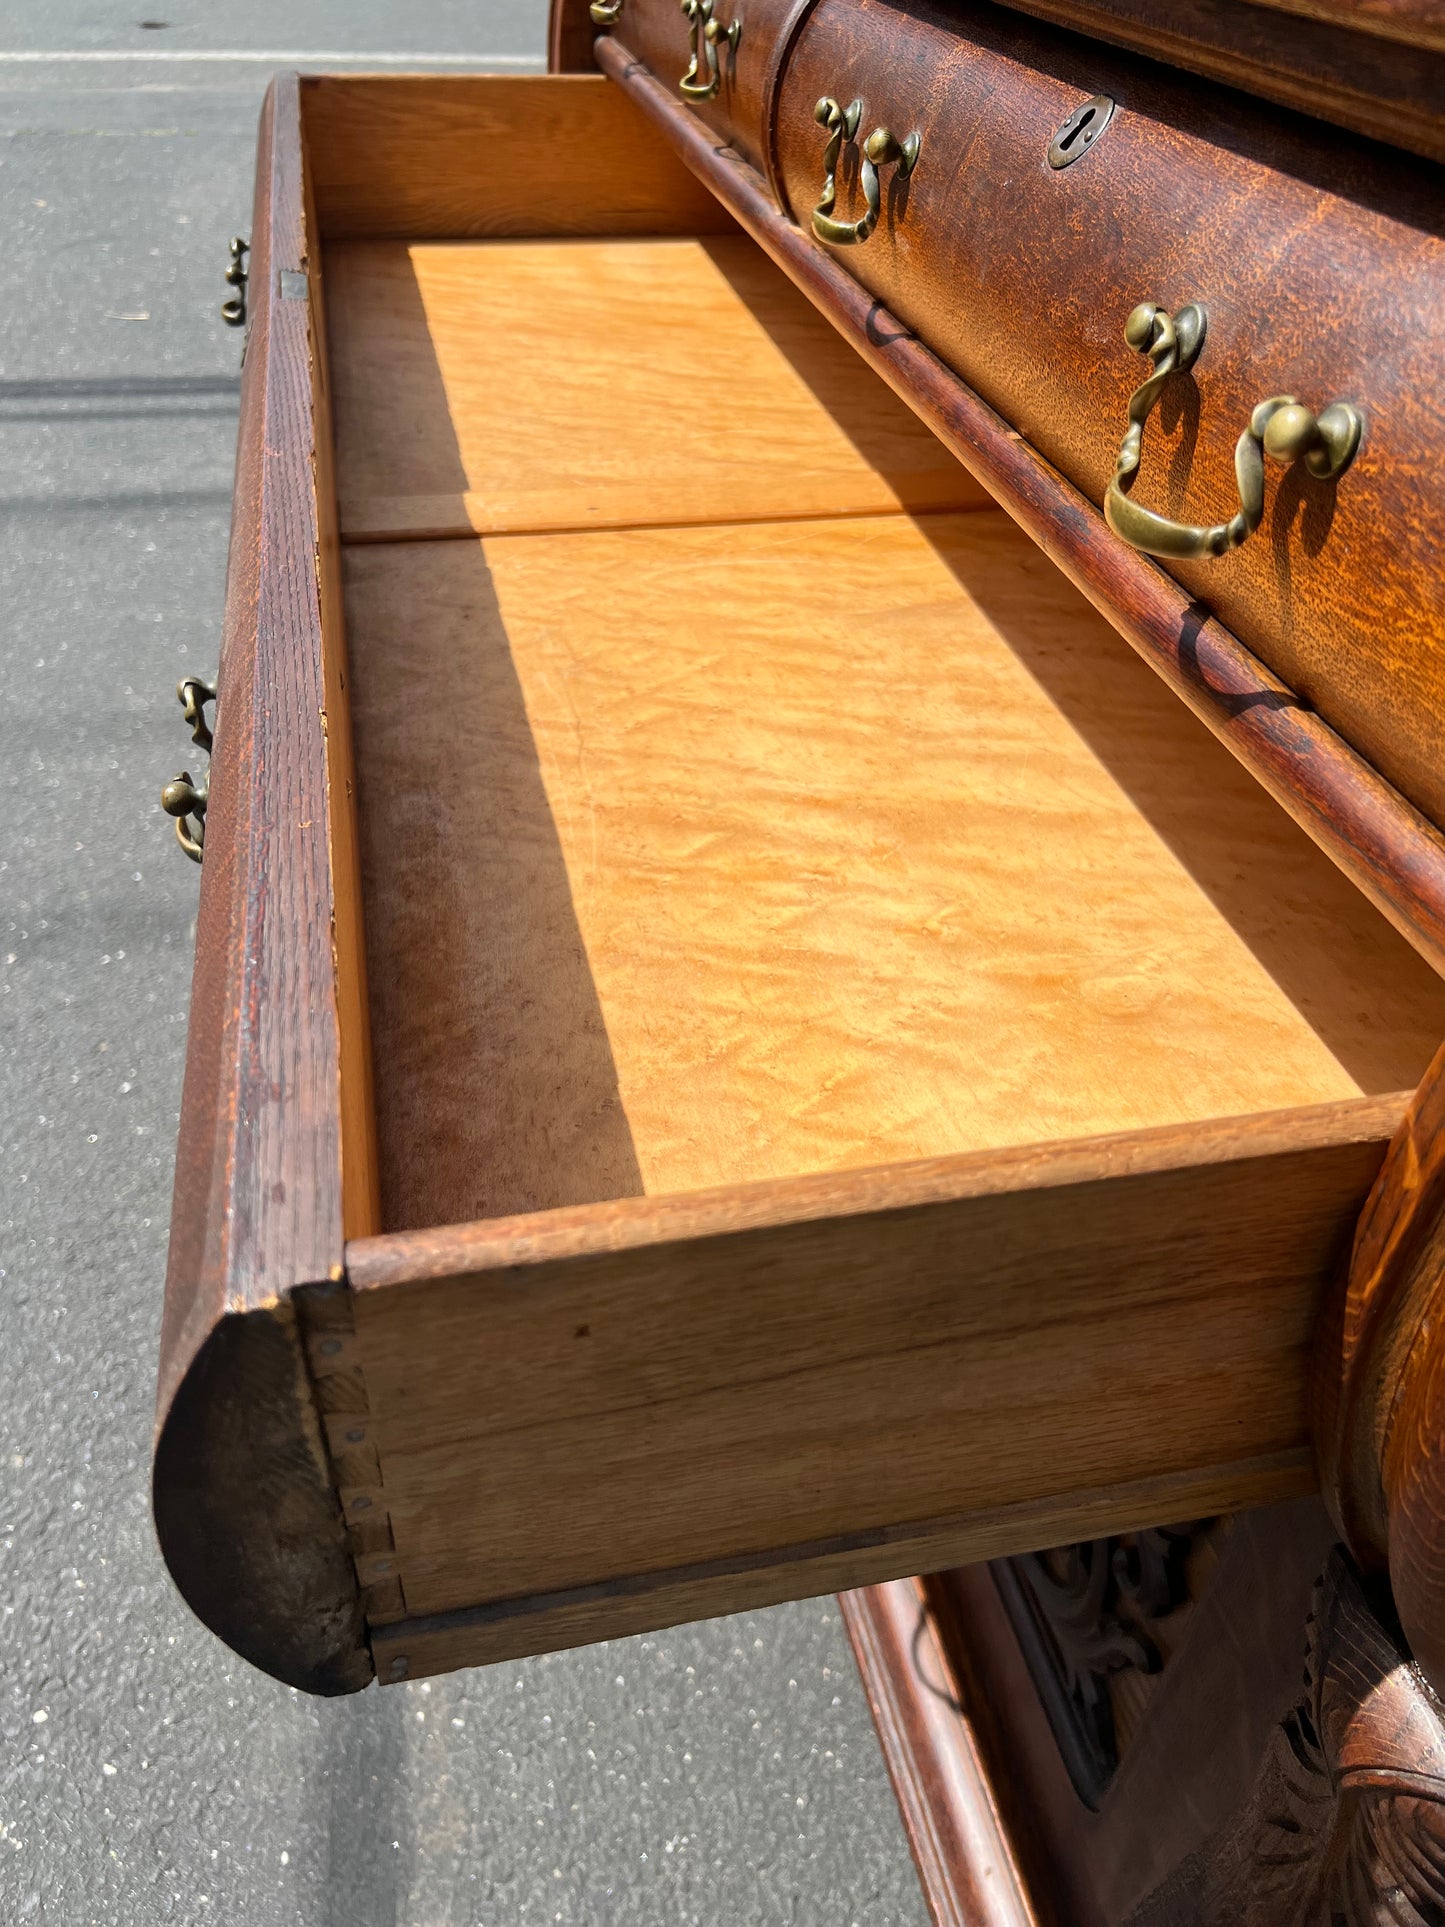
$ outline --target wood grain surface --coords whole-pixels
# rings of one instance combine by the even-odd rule
[[[1275,807],[1003,514],[978,514],[356,547],[346,553],[383,1198],[386,1229],[1321,1101],[1413,1084],[1445,1026],[1445,986]]]
[[[313,311],[305,293],[308,255],[296,82],[283,77],[272,86],[261,122],[237,473],[197,944],[162,1336],[153,1501],[161,1547],[177,1585],[201,1619],[253,1663],[313,1692],[353,1691],[371,1677],[356,1584],[287,1296],[295,1286],[340,1278],[344,1243],[341,1019],[333,932],[346,779],[327,758],[328,648],[317,563],[324,524],[316,462]]]
[[[1020,11],[1137,52],[1434,160],[1445,160],[1445,35],[1411,42],[1376,32],[1376,22],[1388,19],[1386,11],[1350,6],[1277,6],[1268,0],[1081,0],[1005,0]],[[586,59],[592,64],[590,37]]]
[[[840,1594],[839,1602],[934,1927],[1038,1927],[1039,1917],[1030,1899],[983,1762],[963,1687],[929,1607],[926,1582],[915,1579]]]
[[[300,83],[308,157],[321,233],[327,238],[447,239],[494,235],[693,234],[728,232],[733,223],[624,98],[595,75],[306,76]]]
[[[330,352],[336,386],[342,533],[348,541],[955,508],[990,504],[988,495],[748,239],[736,236],[424,245],[353,243],[330,247],[325,260],[333,295]]]
[[[866,123],[922,134],[922,157],[868,245],[838,250],[838,261],[1095,503],[1102,502],[1145,361],[1123,342],[1124,321],[1137,302],[1204,303],[1210,317],[1204,350],[1149,423],[1135,499],[1185,522],[1223,522],[1237,507],[1233,447],[1257,402],[1287,392],[1317,409],[1338,398],[1354,402],[1367,422],[1360,454],[1337,486],[1272,468],[1266,522],[1226,557],[1166,565],[1182,584],[1436,824],[1444,824],[1445,609],[1436,544],[1445,497],[1445,173],[1331,130],[1322,134],[1216,89],[981,4],[934,9],[882,0],[823,0],[802,25],[776,108],[781,172],[794,217],[804,228],[819,191],[822,136],[812,112],[820,93],[863,97]],[[1077,165],[1054,171],[1044,161],[1052,129],[1098,91],[1120,103],[1104,134]],[[836,214],[851,219],[863,205],[855,187],[841,193]]]
[[[1116,540],[1094,507],[1011,427],[820,248],[780,215],[758,176],[737,159],[719,151],[615,39],[603,39],[597,47],[602,66],[667,135],[680,155],[867,360],[944,440],[1024,528],[1349,876],[1441,970],[1445,970],[1445,840],[1360,755],[1163,571]]]
[[[815,0],[716,0],[715,17],[724,28],[737,18],[742,30],[735,52],[720,44],[720,87],[710,101],[689,100],[686,105],[711,130],[762,169],[768,147],[770,115],[778,77],[801,19]],[[625,19],[618,26],[628,45],[681,100],[678,82],[687,70],[690,56],[689,22],[676,0],[625,0]]]
[[[389,1516],[408,1619],[462,1612],[437,1632],[454,1665],[463,1639],[476,1660],[926,1569],[1157,1520],[1257,1503],[1309,1489],[1305,1357],[1317,1306],[1400,1111],[1399,1098],[1365,1100],[1242,1120],[526,1216],[500,1223],[358,1241],[348,1248],[357,1336],[383,1484],[362,1496]],[[393,1652],[407,1652],[406,1622],[387,1631]]]
[[[1418,1088],[1361,1218],[1355,1239],[1346,1291],[1333,1301],[1317,1341],[1315,1411],[1317,1448],[1325,1492],[1348,1540],[1367,1565],[1388,1567],[1397,1609],[1416,1657],[1438,1691],[1445,1687],[1445,1350],[1439,1321],[1445,1282],[1445,1057],[1443,1050]]]

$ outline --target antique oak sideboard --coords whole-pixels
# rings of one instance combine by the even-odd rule
[[[153,1505],[168,1567],[200,1618],[257,1667],[314,1693],[344,1692],[837,1589],[934,1919],[999,1927],[1417,1927],[1445,1921],[1445,1581],[1445,4],[1440,0],[555,0],[547,77],[277,77],[261,120],[253,233],[232,245],[230,318],[245,325],[240,442],[220,674],[179,692],[209,772],[178,774],[163,796],[202,885],[160,1373]]]

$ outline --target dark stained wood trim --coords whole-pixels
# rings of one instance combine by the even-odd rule
[[[1023,441],[1008,424],[776,208],[760,176],[696,122],[614,36],[597,42],[597,61],[668,137],[678,154],[805,293],[1274,797],[1435,968],[1445,973],[1445,837],[1234,637],[1148,559],[1129,549],[1109,531],[1100,511]]]
[[[341,1062],[333,923],[335,905],[318,559],[313,358],[297,78],[281,75],[269,91],[261,120],[236,484],[186,1072],[184,1083],[160,1363],[153,1503],[161,1548],[180,1591],[213,1631],[267,1672],[316,1692],[352,1691],[371,1677],[358,1593],[288,1298],[297,1285],[340,1279],[343,1265]]]
[[[553,74],[597,72],[593,49],[597,29],[590,19],[589,0],[551,0],[548,25],[548,71]]]
[[[1279,6],[1272,0],[1154,0],[1002,0],[1016,10],[1204,76],[1434,160],[1445,160],[1445,15],[1433,38],[1422,11],[1417,44],[1382,36],[1373,14],[1346,6]]]
[[[838,1599],[934,1927],[1039,1927],[988,1778],[959,1681],[930,1613],[923,1580],[909,1579],[839,1594]]]
[[[1412,46],[1445,48],[1445,0],[1253,0],[1253,4],[1311,20],[1333,21]]]

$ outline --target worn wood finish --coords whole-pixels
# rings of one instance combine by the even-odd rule
[[[737,234],[704,238],[638,238],[463,244],[342,243],[326,251],[334,312],[329,343],[336,387],[342,534],[350,541],[865,514],[992,505],[988,495],[747,238]]]
[[[364,1497],[389,1515],[408,1618],[451,1615],[450,1664],[469,1638],[474,1658],[526,1650],[565,1642],[879,1578],[1168,1517],[1261,1502],[1306,1488],[1305,1353],[1318,1302],[1400,1106],[1382,1099],[1105,1139],[544,1213],[484,1225],[363,1240],[348,1247],[359,1358],[382,1483]],[[407,1652],[405,1623],[387,1636]]]
[[[732,223],[618,93],[592,74],[560,75],[306,76],[300,82],[317,215],[325,238],[435,240],[503,235],[684,234],[727,232]]]
[[[337,1011],[343,1225],[346,1237],[364,1236],[380,1228],[369,1009],[357,826],[356,775],[351,719],[336,477],[337,455],[332,367],[321,249],[308,241],[307,289],[313,437],[311,450],[317,535],[316,568],[322,659],[325,758],[333,908],[333,942]],[[307,169],[303,186],[307,237],[319,233]]]
[[[351,1691],[371,1676],[358,1594],[287,1295],[298,1284],[339,1278],[344,1254],[342,1016],[333,946],[338,864],[345,864],[344,777],[327,759],[327,646],[316,564],[323,526],[314,456],[313,342],[296,81],[281,78],[268,94],[259,149],[236,491],[192,1004],[161,1351],[153,1504],[162,1550],[179,1588],[204,1621],[253,1663],[313,1692]]]
[[[915,1579],[841,1594],[839,1603],[935,1927],[1038,1927],[1038,1917],[1028,1895],[985,1770],[960,1682],[928,1605],[925,1583]]]
[[[1377,15],[1346,7],[1306,15],[1275,8],[1266,0],[1146,0],[1005,0],[1005,4],[1053,23],[1132,50],[1437,161],[1445,160],[1445,45],[1383,38],[1373,28]]]
[[[691,119],[614,40],[603,40],[597,54],[607,71],[668,134],[678,152],[849,340],[934,429],[1037,542],[1356,883],[1436,966],[1445,971],[1445,840],[1337,734],[1177,584],[1110,534],[1099,512],[973,391],[873,300],[834,260],[779,215],[756,173],[714,148]]]
[[[1324,1486],[1343,1529],[1363,1560],[1388,1567],[1398,1613],[1416,1657],[1438,1690],[1445,1686],[1445,1345],[1440,1326],[1445,1256],[1445,1058],[1442,1051],[1420,1085],[1359,1223],[1347,1285],[1321,1329],[1317,1351],[1316,1438]]]
[[[1149,368],[1123,341],[1124,321],[1137,302],[1204,302],[1210,319],[1203,353],[1150,423],[1134,499],[1189,522],[1223,522],[1237,507],[1233,448],[1256,403],[1286,391],[1316,406],[1351,399],[1367,420],[1360,454],[1338,487],[1274,469],[1263,527],[1229,556],[1166,566],[1189,591],[1437,825],[1445,823],[1445,777],[1437,750],[1445,728],[1445,610],[1437,554],[1445,425],[1445,173],[1259,110],[1228,94],[978,3],[934,11],[886,0],[822,0],[802,27],[778,100],[778,148],[790,206],[804,228],[819,190],[822,134],[812,117],[820,93],[864,97],[867,124],[921,132],[923,157],[868,245],[838,250],[839,261],[1087,496],[1102,503],[1127,421],[1128,399]],[[1057,172],[1044,163],[1052,129],[1096,91],[1120,102],[1106,131],[1081,162]],[[850,188],[835,211],[851,219],[862,199]],[[1048,235],[1047,248],[1019,247],[1020,234]]]

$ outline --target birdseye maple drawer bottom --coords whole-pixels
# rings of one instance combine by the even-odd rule
[[[1445,1028],[1445,987],[744,237],[718,234],[333,241],[324,263],[367,972],[379,1218],[347,1251],[348,1292],[302,1302],[316,1384],[384,1680],[1310,1490],[1304,1367],[1315,1310],[1403,1104]]]

